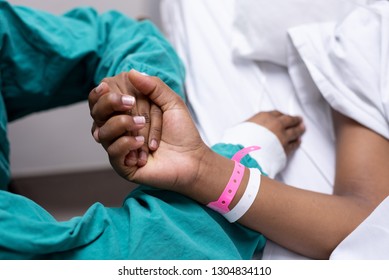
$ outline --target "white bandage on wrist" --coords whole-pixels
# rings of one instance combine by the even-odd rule
[[[282,146],[276,135],[266,128],[257,124],[250,122],[243,122],[232,127],[226,130],[221,140],[222,143],[240,144],[246,147],[256,145],[260,146],[261,148],[260,152],[254,152],[250,154],[252,158],[256,160],[268,177],[273,178],[283,169],[286,164],[286,155]]]
[[[248,184],[245,191],[243,195],[239,201],[233,209],[227,213],[223,215],[231,224],[241,218],[249,209],[253,203],[259,191],[260,184],[261,180],[261,173],[258,169],[254,168],[250,168],[250,175]]]

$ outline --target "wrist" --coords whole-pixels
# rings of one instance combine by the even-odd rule
[[[190,189],[190,194],[187,194],[197,201],[202,204],[206,204],[216,199],[228,181],[234,166],[232,161],[216,153],[209,148],[204,154],[199,165],[198,172],[196,180]]]
[[[234,161],[218,154],[209,149],[204,155],[199,166],[197,179],[192,185],[186,194],[195,200],[202,204],[207,205],[209,202],[217,200],[225,188],[229,181],[235,165]],[[242,196],[249,179],[249,170],[246,168],[241,182],[237,192],[230,204],[230,207],[234,207]]]

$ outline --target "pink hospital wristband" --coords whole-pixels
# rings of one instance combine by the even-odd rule
[[[243,165],[235,161],[235,166],[229,181],[226,187],[217,201],[210,202],[207,206],[216,211],[222,214],[228,213],[230,211],[228,207],[231,202],[236,194],[244,174],[245,168]]]
[[[241,164],[239,162],[242,158],[250,152],[261,148],[257,146],[252,146],[243,149],[236,153],[232,158],[235,163],[234,169],[230,178],[230,179],[221,195],[218,200],[208,203],[207,206],[212,209],[222,214],[226,214],[226,213],[230,212],[229,206],[231,202],[235,196],[244,175],[245,167]]]
[[[256,150],[258,150],[261,148],[258,146],[250,146],[245,148],[244,148],[237,152],[232,158],[232,160],[239,162],[240,162],[243,157],[249,153]]]

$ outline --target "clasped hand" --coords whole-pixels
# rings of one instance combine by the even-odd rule
[[[110,162],[117,173],[126,179],[135,182],[171,190],[175,190],[191,185],[197,178],[202,158],[211,152],[201,138],[182,99],[157,77],[146,76],[132,69],[131,71],[105,80],[89,94],[89,103],[91,115],[94,121],[92,133],[96,141],[100,142],[108,154]],[[148,151],[147,160],[138,156],[146,150]],[[150,122],[141,116],[149,112]],[[158,146],[149,145],[158,140]]]

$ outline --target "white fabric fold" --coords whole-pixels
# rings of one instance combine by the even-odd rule
[[[301,0],[234,0],[234,7],[232,36],[232,50],[235,57],[261,61],[267,61],[287,66],[287,30],[290,28],[314,22],[336,21],[341,19],[352,10],[362,4],[366,4],[369,0],[317,0],[313,1]]]
[[[332,108],[353,119],[389,139],[389,59],[389,1],[380,1],[372,5],[359,7],[338,24],[329,23],[325,24],[313,24],[290,29],[289,33],[293,46],[300,56],[308,70],[314,82],[323,96]]]

